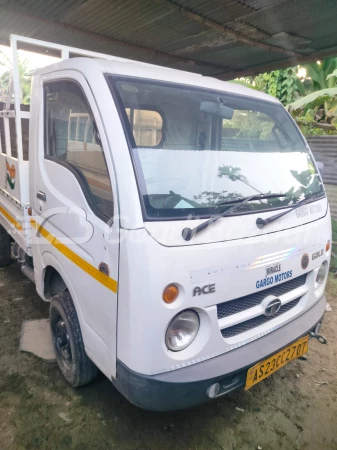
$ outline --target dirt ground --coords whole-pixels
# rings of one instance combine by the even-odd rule
[[[25,279],[17,265],[0,270],[0,450],[16,450],[41,449],[56,450],[77,449],[160,450],[178,449],[182,450],[259,449],[337,449],[337,380],[336,376],[337,292],[337,278],[330,277],[327,293],[332,312],[327,312],[322,333],[328,338],[328,345],[321,345],[314,341],[310,342],[308,359],[294,361],[246,393],[241,390],[219,399],[192,409],[173,413],[156,413],[139,410],[123,398],[103,375],[92,385],[76,390],[69,387],[54,364],[46,364],[33,356],[19,351],[19,342],[22,320],[48,317],[48,305],[43,303],[35,293],[34,286]]]

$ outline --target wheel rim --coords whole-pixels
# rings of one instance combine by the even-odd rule
[[[69,334],[65,323],[61,317],[59,316],[55,322],[54,321],[53,331],[55,347],[58,358],[67,369],[71,368],[72,364],[72,354]]]

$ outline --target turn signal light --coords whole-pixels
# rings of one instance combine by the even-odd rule
[[[164,289],[163,294],[163,299],[165,303],[170,304],[174,302],[177,299],[179,292],[177,285],[171,284]]]
[[[331,245],[330,241],[331,240],[327,241],[326,246],[326,251],[327,253],[330,249]]]

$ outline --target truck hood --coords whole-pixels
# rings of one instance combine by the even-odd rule
[[[151,222],[145,222],[145,228],[155,241],[162,245],[171,247],[182,246],[187,246],[229,241],[264,235],[302,226],[308,223],[316,221],[326,216],[329,207],[327,197],[313,202],[293,210],[286,215],[260,229],[256,225],[257,218],[267,219],[269,217],[287,210],[288,208],[264,212],[257,212],[241,215],[221,218],[216,222],[197,234],[189,241],[185,241],[182,236],[182,231],[186,226],[192,229],[208,219],[194,220],[186,220]]]

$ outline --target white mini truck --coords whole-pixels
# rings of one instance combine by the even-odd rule
[[[50,303],[50,327],[59,367],[68,382],[75,387],[91,382],[101,370],[125,397],[138,406],[154,410],[170,410],[188,407],[225,394],[239,387],[250,388],[292,360],[306,353],[314,338],[323,343],[325,339],[319,333],[326,302],[324,293],[331,253],[331,223],[328,203],[319,171],[307,143],[294,122],[278,100],[255,90],[198,75],[19,37],[12,35],[15,104],[13,111],[8,102],[1,114],[0,193],[0,262],[2,267],[16,257],[42,299]],[[36,45],[60,52],[63,61],[36,71],[32,83],[30,111],[21,111],[16,49],[18,45]],[[25,147],[22,125],[29,119],[29,149]],[[11,133],[11,122],[15,121],[17,142],[15,147]],[[91,57],[70,58],[73,54]]]

